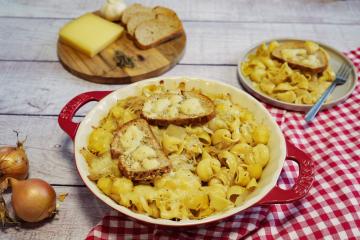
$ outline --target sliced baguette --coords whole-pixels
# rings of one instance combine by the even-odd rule
[[[215,115],[215,108],[213,102],[209,98],[202,94],[188,91],[184,91],[180,94],[167,93],[163,94],[157,94],[150,96],[145,102],[141,114],[151,125],[165,126],[172,124],[181,126],[186,125],[194,125],[203,124],[211,120]]]
[[[135,41],[135,45],[141,49],[148,49],[158,45],[162,43],[178,37],[183,34],[183,29],[182,24],[179,18],[175,15],[170,15],[158,14],[156,18],[152,20],[143,22],[137,26],[134,33]]]
[[[279,47],[275,48],[272,53],[272,57],[282,62],[287,62],[289,66],[293,68],[298,69],[312,73],[320,73],[324,71],[328,66],[328,56],[324,49],[317,47],[312,46],[319,46],[315,44],[310,42],[288,41],[290,42],[281,43]],[[293,54],[297,56],[286,56],[286,52]]]
[[[121,21],[124,25],[127,25],[128,22],[133,15],[133,14],[138,13],[152,12],[152,8],[146,7],[140,4],[136,3],[133,4],[126,8],[122,14]]]
[[[171,168],[170,162],[162,150],[160,145],[154,136],[148,123],[143,119],[135,119],[122,126],[116,133],[113,141],[111,145],[111,153],[113,159],[119,159],[119,169],[123,175],[135,181],[151,181],[156,177],[169,172]]]
[[[153,8],[153,12],[156,14],[160,14],[164,15],[175,16],[177,15],[176,12],[175,12],[172,10],[168,8],[160,6],[157,6]]]
[[[136,27],[143,22],[157,18],[156,17],[156,13],[152,11],[150,12],[138,12],[134,14],[132,14],[126,26],[128,34],[132,37],[134,34]]]
[[[131,39],[133,39],[135,30],[137,26],[143,22],[154,19],[158,19],[166,21],[169,19],[166,17],[172,17],[176,16],[176,13],[172,10],[168,8],[158,6],[154,8],[153,8],[151,12],[136,12],[130,15],[130,19],[128,20],[127,25],[126,24],[128,34]]]

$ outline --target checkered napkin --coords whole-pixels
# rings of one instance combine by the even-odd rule
[[[165,230],[151,225],[143,225],[115,211],[104,217],[101,222],[90,231],[86,239],[223,239],[238,239],[242,238],[255,239],[360,239],[360,87],[359,83],[352,96],[343,103],[331,109],[320,112],[311,124],[306,125],[303,114],[267,107],[280,126],[287,139],[313,157],[316,167],[315,180],[311,189],[307,196],[301,200],[293,203],[267,206],[259,206],[250,208],[213,226],[188,229]],[[285,188],[292,185],[298,172],[297,165],[287,160],[279,180],[280,187]],[[360,72],[360,48],[347,54]]]

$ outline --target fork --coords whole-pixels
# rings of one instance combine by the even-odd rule
[[[309,111],[307,113],[305,116],[305,121],[309,123],[313,120],[323,104],[328,97],[333,91],[337,85],[341,85],[345,83],[348,78],[350,73],[350,69],[346,63],[343,63],[339,69],[336,75],[336,78],[332,83],[325,91],[322,95]]]

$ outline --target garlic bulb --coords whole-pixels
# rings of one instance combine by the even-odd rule
[[[101,16],[108,20],[113,21],[119,21],[121,18],[122,13],[126,8],[126,4],[122,1],[124,0],[107,0],[100,10]]]

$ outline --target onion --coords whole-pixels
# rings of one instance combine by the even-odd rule
[[[28,176],[29,166],[28,159],[25,152],[23,145],[23,142],[18,141],[16,147],[0,147],[0,183],[8,177],[11,177],[17,179],[24,179]]]
[[[12,187],[12,205],[14,210],[17,217],[27,222],[38,222],[54,215],[56,208],[56,194],[52,186],[46,182],[40,179],[17,180],[11,177],[9,180]]]

